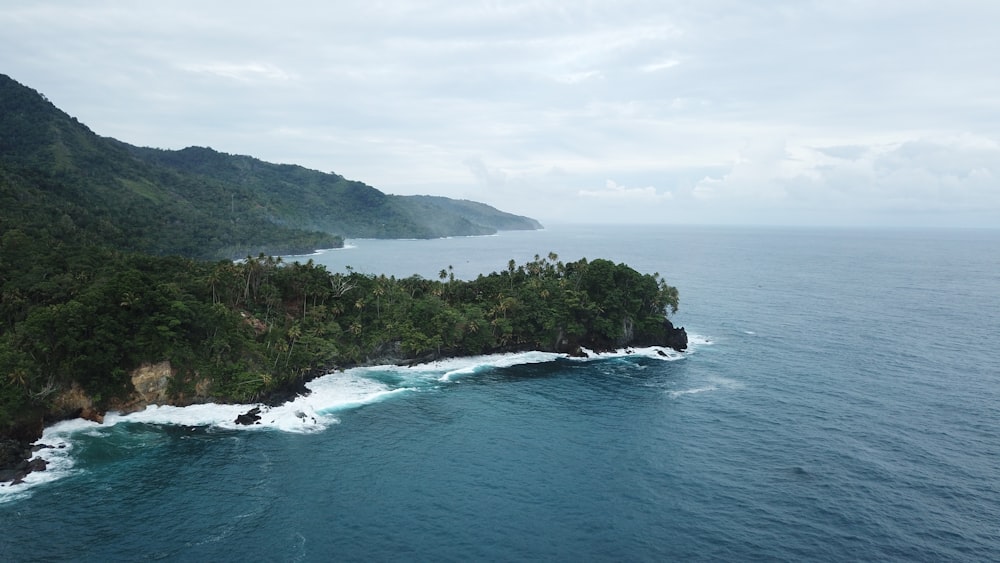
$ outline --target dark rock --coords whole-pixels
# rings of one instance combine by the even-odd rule
[[[11,484],[20,484],[24,482],[24,478],[30,473],[36,471],[44,471],[47,467],[47,461],[37,457],[31,460],[23,459],[11,467],[0,470],[0,482],[11,482]]]
[[[0,482],[5,482],[10,481],[16,484],[22,482],[25,475],[31,471],[28,459],[32,456],[33,452],[30,444],[14,439],[0,439]]]
[[[98,410],[91,407],[83,407],[78,416],[82,419],[98,423],[99,424],[103,424],[104,418],[104,414]]]
[[[308,371],[296,377],[290,379],[286,381],[262,396],[254,398],[254,402],[259,402],[271,407],[278,406],[302,396],[307,396],[312,392],[305,386],[309,381],[335,371],[336,367],[332,365],[322,365]]]
[[[379,365],[400,364],[409,361],[410,359],[403,349],[401,341],[396,340],[380,344],[368,354],[366,359],[363,365]]]
[[[665,340],[664,345],[677,351],[683,351],[687,349],[688,345],[688,337],[684,327],[676,328],[674,326],[669,320],[664,320],[665,336]]]
[[[654,331],[636,332],[631,340],[627,342],[626,346],[611,346],[605,342],[600,342],[592,338],[588,341],[584,339],[588,347],[598,352],[611,351],[617,349],[625,348],[626,353],[632,353],[635,347],[659,347],[670,348],[682,353],[688,346],[688,337],[684,327],[676,328],[669,319],[664,318],[660,327]]]
[[[27,472],[41,471],[45,471],[47,467],[47,463],[44,459],[36,457],[31,460],[27,465]]]
[[[0,439],[0,469],[6,469],[14,467],[30,456],[31,452],[30,445],[17,440],[9,439]]]
[[[236,424],[245,425],[252,425],[257,423],[261,420],[260,414],[261,410],[260,407],[254,407],[247,412],[236,417],[235,422]]]

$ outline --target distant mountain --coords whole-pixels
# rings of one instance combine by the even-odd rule
[[[29,235],[76,243],[90,243],[155,254],[178,254],[199,258],[229,258],[261,253],[281,254],[342,245],[342,237],[413,238],[491,234],[500,229],[535,229],[541,226],[534,220],[505,213],[483,204],[437,198],[391,196],[363,183],[293,165],[275,165],[247,156],[228,155],[208,148],[193,147],[177,151],[141,148],[97,134],[47,101],[43,95],[0,74],[0,235],[14,228]]]
[[[251,192],[265,215],[276,224],[289,225],[336,234],[350,238],[434,238],[447,236],[492,234],[500,230],[530,230],[542,228],[540,224],[533,219],[503,212],[482,203],[431,196],[402,196],[388,195],[361,182],[348,180],[339,175],[320,172],[293,165],[268,163],[252,157],[220,153],[209,148],[191,147],[177,151],[141,148],[119,143],[126,150],[145,162],[211,181],[238,186]]]
[[[418,217],[435,217],[442,218],[440,227],[447,226],[446,217],[455,216],[494,232],[506,230],[534,230],[543,228],[539,222],[533,219],[504,212],[482,203],[466,200],[457,200],[438,196],[417,195],[413,196],[389,196],[392,198],[403,201],[407,214],[416,212]],[[456,230],[459,226],[455,225],[451,230]]]

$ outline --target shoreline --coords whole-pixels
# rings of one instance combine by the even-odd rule
[[[27,476],[33,473],[46,471],[47,461],[37,453],[49,449],[63,449],[66,445],[56,446],[42,443],[45,431],[63,422],[77,420],[103,425],[106,418],[112,418],[115,424],[137,413],[157,413],[202,406],[206,408],[223,408],[229,411],[226,426],[257,426],[260,422],[260,416],[291,405],[298,399],[306,399],[315,393],[308,384],[326,376],[358,369],[382,367],[401,370],[440,369],[448,365],[459,366],[446,371],[440,382],[451,382],[450,374],[483,365],[503,366],[554,360],[560,358],[583,361],[636,355],[665,360],[680,360],[693,350],[686,345],[681,349],[656,344],[647,346],[629,346],[611,349],[591,349],[579,346],[573,351],[556,352],[527,347],[512,346],[508,349],[472,356],[441,354],[412,358],[378,356],[356,365],[315,368],[292,382],[288,382],[252,403],[238,403],[218,396],[211,401],[183,405],[149,403],[136,410],[123,413],[112,410],[90,413],[96,416],[72,416],[46,422],[32,441],[0,438],[0,451],[20,451],[22,456],[16,459],[8,458],[5,466],[0,466],[0,487],[6,488],[23,485]],[[292,414],[304,424],[309,416],[316,415],[292,408]],[[311,422],[318,424],[314,417]],[[521,357],[513,363],[509,361]]]

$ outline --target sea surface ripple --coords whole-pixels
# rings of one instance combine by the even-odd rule
[[[362,271],[431,277],[448,264],[466,278],[555,250],[563,259],[604,257],[662,274],[682,291],[677,321],[695,335],[691,352],[666,358],[640,350],[583,361],[542,354],[472,358],[409,368],[383,367],[336,373],[316,381],[311,397],[269,412],[265,427],[247,431],[231,424],[232,407],[206,407],[201,411],[155,410],[110,424],[72,423],[47,435],[67,447],[53,452],[56,470],[25,489],[0,488],[0,558],[6,561],[207,560],[328,561],[412,560],[763,561],[1000,561],[1000,358],[994,342],[1000,323],[1000,232],[565,226],[539,232],[434,241],[351,241],[352,248],[312,256],[334,270],[350,265]]]

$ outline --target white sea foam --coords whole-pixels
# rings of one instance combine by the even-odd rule
[[[441,372],[437,380],[443,382],[448,382],[460,377],[472,375],[493,368],[502,368],[520,365],[543,363],[554,361],[564,355],[554,353],[533,351],[529,352],[478,356],[462,358],[451,358],[420,365],[414,368],[430,371],[434,373]]]
[[[655,346],[649,347],[629,347],[607,352],[597,352],[584,348],[581,349],[589,356],[585,358],[572,358],[578,361],[587,361],[599,359],[628,357],[632,356],[637,357],[642,357],[666,361],[674,361],[682,359],[686,357],[686,353],[679,352],[670,348]]]
[[[324,255],[330,252],[353,249],[357,248],[358,246],[345,242],[342,247],[336,248],[332,248],[318,249],[310,253],[304,254],[295,254],[282,256],[282,259],[288,262],[292,262],[296,261],[300,258],[306,258]]]
[[[309,413],[309,418],[316,415],[330,419],[333,413],[377,402],[397,394],[412,391],[409,387],[392,388],[384,383],[364,377],[365,368],[357,368],[343,372],[337,372],[326,375],[312,381],[306,385],[310,392],[308,396],[301,396],[292,401],[274,409],[270,412],[290,411],[296,419],[302,420],[302,414]],[[278,429],[289,430],[290,426],[282,425]]]
[[[0,504],[30,496],[33,489],[40,485],[58,480],[72,473],[74,464],[72,435],[78,432],[93,430],[99,424],[81,419],[74,419],[60,422],[45,429],[42,437],[36,442],[36,446],[44,446],[36,452],[35,456],[43,459],[46,463],[46,469],[42,471],[31,472],[24,477],[23,482],[18,484],[6,483],[0,483]]]
[[[151,405],[140,411],[128,414],[121,414],[113,411],[106,414],[103,424],[106,428],[121,423],[141,423],[161,425],[196,426],[225,426],[227,422],[235,420],[236,416],[247,410],[247,406],[224,404],[207,403],[180,407],[165,405]]]
[[[675,399],[683,396],[721,390],[736,390],[741,389],[745,386],[742,382],[732,379],[719,376],[710,376],[705,378],[701,386],[685,389],[668,391],[667,394],[670,398]]]
[[[703,335],[692,333],[688,333],[688,349],[690,353],[702,346],[714,344],[710,337]]]
[[[41,439],[36,444],[50,446],[40,450],[37,455],[47,462],[46,471],[29,473],[21,484],[0,483],[0,503],[27,496],[35,486],[69,476],[74,470],[74,437],[83,434],[99,436],[112,427],[122,424],[142,424],[216,428],[234,431],[251,430],[269,430],[299,433],[317,432],[340,422],[336,413],[385,400],[403,394],[454,383],[488,370],[528,364],[548,363],[568,356],[554,353],[533,351],[528,352],[449,358],[411,366],[392,365],[356,368],[324,375],[306,384],[310,393],[278,406],[272,407],[260,404],[224,404],[208,403],[180,407],[165,405],[150,405],[141,411],[125,414],[111,411],[106,414],[103,423],[78,419],[63,421],[46,428]],[[575,361],[591,361],[618,357],[639,356],[668,361],[682,359],[687,354],[660,347],[629,348],[607,353],[588,352],[590,358],[571,358]],[[255,408],[259,409],[259,421],[249,426],[236,424],[236,417]],[[710,343],[707,339],[690,339],[695,343]],[[392,379],[395,383],[390,385],[379,379]],[[673,392],[683,394],[701,391],[697,390]]]
[[[117,425],[133,423],[193,427],[212,427],[231,430],[254,430],[271,429],[279,431],[302,433],[319,431],[339,421],[333,413],[377,401],[410,390],[406,388],[393,389],[382,383],[363,377],[358,369],[345,372],[333,373],[308,383],[311,393],[276,407],[248,404],[222,404],[208,403],[180,407],[165,405],[150,405],[141,411],[125,414],[112,411],[106,414],[102,424],[81,419],[66,420],[46,428],[36,445],[47,445],[36,454],[48,463],[45,471],[29,473],[20,484],[0,483],[0,503],[28,496],[36,486],[63,478],[73,473],[74,461],[73,450],[76,437],[83,435],[101,436]],[[236,417],[258,407],[260,419],[258,423],[248,426],[236,424]]]
[[[719,387],[712,385],[710,386],[702,387],[690,389],[671,391],[668,392],[668,396],[675,399],[685,395],[696,394],[717,390]]]

